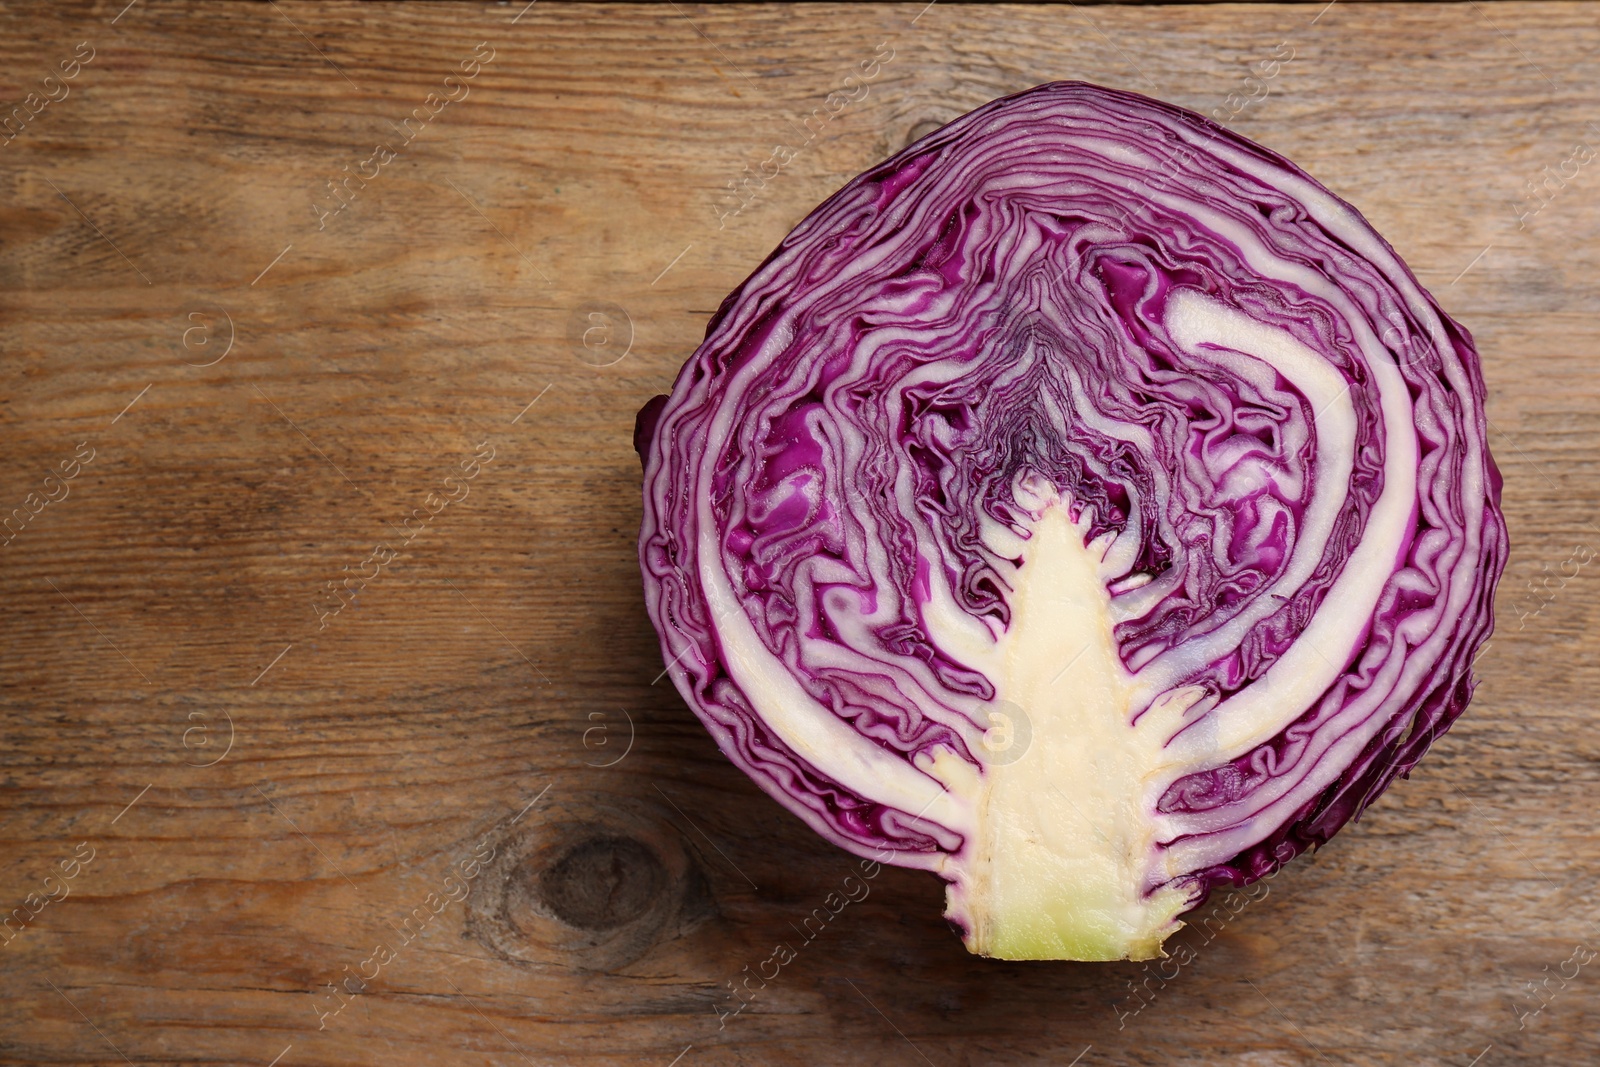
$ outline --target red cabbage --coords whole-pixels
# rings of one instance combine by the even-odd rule
[[[1246,884],[1330,837],[1418,759],[1465,708],[1508,545],[1485,429],[1483,382],[1472,342],[1359,214],[1285,159],[1191,112],[1132,94],[1069,81],[988,103],[854,179],[806,218],[722,305],[671,391],[641,411],[636,438],[645,465],[641,559],[647,605],[677,688],[731,760],[820,834],[858,855],[935,872],[947,881],[947,913],[972,951],[1002,958],[1149,959],[1213,886]]]

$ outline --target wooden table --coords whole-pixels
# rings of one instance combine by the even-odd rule
[[[11,1064],[924,1064],[1506,1065],[1600,1063],[1599,961],[1534,1015],[1526,990],[1600,939],[1594,884],[1600,741],[1595,722],[1596,480],[1600,433],[1600,163],[1592,163],[1518,228],[1523,185],[1600,137],[1600,24],[1586,4],[1119,7],[213,4],[120,1],[0,12],[4,100],[52,94],[1,149],[0,510],[26,508],[3,550],[1,906],[32,917],[0,934],[0,1062]],[[1134,1014],[1137,965],[1005,964],[969,958],[943,924],[936,879],[888,869],[741,1014],[718,1022],[729,982],[770,955],[852,866],[724,761],[668,683],[639,592],[633,412],[669,384],[719,301],[818,200],[910,138],[998,95],[1063,76],[1133,88],[1211,112],[1285,41],[1295,56],[1232,125],[1297,160],[1368,215],[1481,344],[1515,550],[1475,706],[1417,772],[1319,855],[1297,863]],[[876,78],[748,205],[726,194],[865,60],[891,49]]]

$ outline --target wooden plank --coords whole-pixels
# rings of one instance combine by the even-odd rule
[[[0,1062],[260,1064],[734,1064],[1433,1064],[1592,1063],[1599,1020],[1588,969],[1520,1030],[1513,997],[1596,939],[1594,570],[1568,561],[1596,544],[1600,203],[1589,169],[1519,230],[1522,184],[1599,136],[1600,28],[1583,4],[1133,7],[198,4],[147,1],[0,11],[3,100],[21,102],[88,42],[68,89],[0,148],[1,510],[23,505],[52,469],[76,475],[2,550],[0,905],[66,890],[0,946]],[[1136,966],[998,964],[968,958],[940,921],[941,888],[927,876],[887,869],[738,1016],[718,1023],[728,984],[765,959],[853,868],[728,766],[667,683],[638,591],[633,411],[670,382],[718,302],[818,200],[910,138],[994,97],[1054,78],[1088,78],[1212,111],[1283,41],[1296,57],[1233,125],[1298,161],[1367,214],[1482,345],[1515,548],[1476,705],[1415,774],[1319,856],[1295,865],[1133,1014]],[[867,94],[807,139],[803,120],[879,45],[893,50]],[[802,151],[736,215],[722,194],[781,143]],[[358,995],[331,992],[383,943],[398,951]],[[394,125],[456,85],[466,87],[406,145]],[[376,571],[351,605],[319,621],[329,582]],[[361,168],[342,211],[328,183]],[[398,148],[371,178],[374,145]]]

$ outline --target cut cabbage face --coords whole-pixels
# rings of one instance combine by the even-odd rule
[[[1010,959],[1149,959],[1215,885],[1244,885],[1334,833],[1415,762],[1465,707],[1507,549],[1497,473],[1486,447],[1482,381],[1474,348],[1366,221],[1289,162],[1189,112],[1124,92],[1057,82],[982,107],[852,181],[804,220],[721,308],[671,391],[642,410],[636,438],[645,466],[641,562],[648,608],[677,688],[732,761],[815,830],[858,855],[935,872],[947,881],[947,914],[973,952]]]

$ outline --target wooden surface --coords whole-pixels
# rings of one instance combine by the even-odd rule
[[[1600,1063],[1600,964],[1567,963],[1600,943],[1595,624],[1600,371],[1600,162],[1590,163],[1519,230],[1522,185],[1600,135],[1600,25],[1587,4],[1335,5],[1267,7],[567,6],[221,4],[117,3],[0,9],[0,85],[11,108],[86,41],[95,56],[0,152],[0,512],[29,515],[1,550],[0,906],[31,918],[0,933],[0,1062],[8,1064],[660,1064],[1504,1065]],[[1318,856],[1297,862],[1143,1002],[1129,998],[1137,965],[1003,964],[969,958],[940,920],[942,889],[933,877],[887,868],[808,945],[794,929],[849,875],[854,861],[817,839],[728,765],[670,687],[639,596],[633,412],[672,380],[719,301],[819,199],[908,139],[998,95],[1058,77],[1088,78],[1212,111],[1285,41],[1296,54],[1232,125],[1295,159],[1366,213],[1481,344],[1514,548],[1477,702],[1416,772]],[[759,167],[883,42],[894,52],[874,79],[737,215],[726,184]],[[483,41],[494,57],[336,216],[326,182],[365,162]],[[728,987],[781,942],[801,943],[797,957],[736,1017]],[[1524,986],[1577,971],[1541,1011]]]

